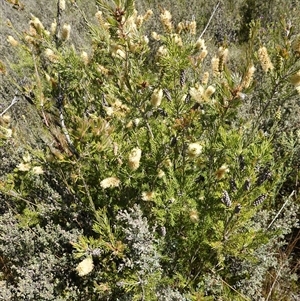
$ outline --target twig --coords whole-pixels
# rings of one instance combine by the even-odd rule
[[[289,196],[285,202],[282,206],[281,208],[271,222],[268,226],[267,229],[268,230],[277,218],[282,211],[284,207],[285,207],[287,203],[290,199],[295,193],[295,190],[293,190],[291,194]]]
[[[212,19],[218,8],[220,4],[220,2],[218,2],[213,11],[209,19],[207,24],[199,37],[199,39],[202,38],[202,37],[206,31],[211,22]]]
[[[148,122],[146,120],[146,125],[152,139],[154,139],[154,136],[150,126]]]
[[[5,109],[4,110],[0,115],[1,118],[11,107],[17,103],[19,99],[18,98],[17,92],[16,90],[15,95],[12,101],[11,100],[11,104]]]
[[[271,296],[271,295],[273,291],[278,278],[279,278],[280,273],[284,265],[282,265],[279,270],[276,274],[276,276],[269,291],[268,295],[266,299],[266,301],[268,301]]]

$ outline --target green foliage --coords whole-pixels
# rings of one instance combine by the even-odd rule
[[[266,38],[258,22],[251,22],[249,43],[245,47],[245,58],[242,66],[227,57],[231,50],[225,44],[216,51],[208,47],[203,39],[197,38],[193,20],[182,23],[182,30],[176,29],[168,11],[161,9],[161,32],[147,37],[143,26],[152,13],[137,15],[133,1],[96,1],[103,12],[97,12],[95,24],[88,23],[91,41],[89,52],[80,52],[69,41],[63,27],[50,34],[36,17],[31,20],[31,32],[20,39],[19,50],[26,54],[26,67],[31,70],[30,85],[33,104],[44,124],[45,136],[38,151],[29,147],[14,170],[7,174],[0,186],[1,192],[14,201],[3,220],[0,239],[6,241],[11,227],[19,237],[18,227],[26,232],[26,239],[30,242],[30,229],[46,236],[42,243],[39,236],[34,236],[38,244],[42,264],[33,270],[36,275],[48,259],[52,264],[34,285],[48,276],[55,285],[44,284],[48,295],[40,296],[41,300],[209,300],[258,300],[262,297],[268,298],[272,292],[264,292],[264,279],[271,268],[280,266],[280,259],[271,253],[274,248],[284,245],[284,236],[298,226],[297,207],[291,193],[288,205],[282,208],[282,217],[275,214],[290,193],[280,194],[297,161],[299,133],[287,131],[280,136],[284,121],[278,112],[287,117],[289,107],[297,99],[299,84],[294,78],[300,71],[298,47],[293,46],[295,36],[288,34],[282,36],[283,28],[279,28],[272,41],[277,46],[268,54],[261,44]],[[0,276],[9,285],[5,293],[34,300],[37,291],[26,288],[18,295],[22,283],[17,278],[23,275],[15,254],[10,254],[8,248],[2,246],[0,253],[6,272]],[[55,266],[58,262],[47,253],[48,244],[54,254],[62,258],[66,280],[59,275]],[[21,254],[28,254],[25,270],[36,264],[37,257],[29,255],[25,242],[18,245]],[[71,237],[68,243],[55,250],[55,228],[64,238]],[[4,126],[6,133],[0,140],[14,139]],[[275,264],[270,261],[262,262],[269,254]],[[10,218],[15,221],[8,227]],[[283,275],[288,277],[288,268]]]

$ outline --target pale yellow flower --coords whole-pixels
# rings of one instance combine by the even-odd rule
[[[91,257],[88,257],[83,260],[77,265],[76,270],[77,271],[79,276],[84,276],[88,274],[92,271],[94,267],[93,260]]]
[[[162,100],[163,94],[163,90],[161,89],[155,89],[152,94],[151,99],[151,104],[155,107],[161,106],[160,105]]]
[[[134,171],[138,168],[140,164],[141,154],[142,153],[141,149],[137,148],[133,148],[135,149],[132,149],[129,155],[128,162],[129,168],[133,171]]]
[[[242,87],[247,88],[251,85],[253,78],[254,73],[256,69],[255,68],[252,64],[247,70],[247,71],[244,77],[243,81],[241,85]]]
[[[29,163],[30,162],[32,158],[28,152],[22,157],[24,162],[27,163]]]
[[[41,166],[36,166],[32,168],[32,172],[37,175],[43,174],[44,172]]]
[[[296,87],[300,86],[300,71],[296,73],[291,76],[290,79],[291,83]]]
[[[258,51],[258,57],[260,61],[262,68],[264,72],[268,72],[269,70],[273,70],[274,68],[274,67],[271,61],[267,51],[266,47],[260,47]]]
[[[189,91],[190,94],[192,98],[198,102],[199,103],[203,102],[203,98],[204,88],[200,85],[196,85],[195,87],[191,87]]]
[[[150,201],[154,199],[155,195],[155,192],[151,191],[147,191],[149,192],[142,192],[142,200],[146,201]]]
[[[104,106],[104,109],[106,113],[108,116],[112,116],[113,115],[115,110],[113,109],[115,108]]]
[[[44,53],[45,53],[45,55],[49,60],[49,61],[53,62],[57,62],[58,61],[58,57],[59,56],[55,55],[54,51],[49,48],[47,48]]]
[[[108,188],[114,187],[118,187],[120,184],[120,180],[116,177],[109,177],[105,179],[100,182],[100,186],[105,189]]]
[[[28,163],[21,163],[17,165],[17,169],[20,171],[29,171],[31,167],[32,166]]]
[[[158,41],[162,38],[161,37],[157,32],[153,32],[152,31],[151,36],[154,40]]]
[[[189,214],[191,221],[195,223],[199,221],[199,216],[197,210],[191,210]]]
[[[214,93],[215,93],[216,90],[217,89],[212,86],[210,86],[208,87],[207,88],[204,93],[204,98],[205,100],[209,100]]]
[[[198,64],[202,62],[203,62],[203,61],[206,57],[208,53],[207,49],[203,49],[197,57],[196,56],[197,62]]]
[[[165,167],[170,168],[174,165],[173,164],[170,158],[168,158],[163,161]]]
[[[32,15],[32,18],[30,22],[28,23],[33,26],[38,33],[41,34],[42,30],[44,30],[44,27],[41,21],[36,17]]]
[[[165,176],[165,172],[163,170],[159,169],[158,172],[157,176],[159,177],[157,178],[163,178]]]
[[[211,61],[212,70],[214,75],[218,75],[219,73],[219,69],[220,59],[217,57],[213,57]]]
[[[209,78],[209,72],[204,72],[202,77],[201,82],[203,85],[207,85]]]
[[[80,57],[81,55],[81,58],[83,61],[85,65],[87,65],[89,61],[89,59],[88,54],[84,51],[82,51]]]
[[[202,146],[198,143],[192,143],[190,144],[189,145],[187,151],[188,156],[191,158],[195,158],[199,156],[201,154],[202,150]]]
[[[143,17],[144,21],[146,21],[153,15],[153,11],[150,9],[148,9]]]
[[[217,179],[219,180],[223,178],[227,172],[228,173],[230,171],[227,165],[225,164],[223,164],[216,172],[215,174]]]
[[[59,6],[60,10],[64,11],[65,9],[65,0],[59,0]]]
[[[71,25],[67,24],[64,24],[62,29],[62,33],[61,34],[62,40],[66,41],[67,40],[70,38]]]
[[[200,38],[196,41],[195,46],[195,48],[201,50],[206,49],[205,42],[205,40],[201,38]]]
[[[188,26],[188,28],[191,34],[194,35],[196,34],[196,28],[197,24],[196,26],[196,21],[191,21]]]
[[[159,57],[163,57],[168,55],[168,51],[167,48],[163,47],[165,46],[160,46],[158,50],[157,51],[156,55]]]
[[[173,26],[172,25],[171,21],[172,17],[171,13],[167,10],[164,10],[163,13],[160,14],[160,18],[162,23],[169,32],[171,31]]]
[[[3,114],[5,115],[1,116],[1,121],[2,121],[7,124],[10,123],[11,119],[11,116],[7,114]]]
[[[119,49],[117,49],[115,53],[113,53],[114,56],[124,59],[126,59],[126,54],[123,50]]]
[[[19,44],[17,40],[16,41],[13,37],[9,35],[7,39],[8,42],[14,47],[15,47]]]
[[[292,48],[295,53],[299,55],[300,55],[300,35],[296,36],[296,37],[292,43]]]
[[[0,126],[0,131],[3,136],[4,134],[4,138],[8,139],[12,137],[12,129],[7,128]]]

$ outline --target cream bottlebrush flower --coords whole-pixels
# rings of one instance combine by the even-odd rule
[[[12,137],[12,131],[11,129],[0,126],[0,138],[2,137],[6,139],[8,139]]]
[[[153,11],[150,9],[148,9],[143,17],[144,21],[146,21],[150,19],[153,14]]]
[[[214,94],[216,90],[213,86],[209,86],[205,91],[203,97],[205,100],[209,100],[213,94]]]
[[[29,171],[31,167],[30,163],[21,163],[17,165],[17,169],[20,171]]]
[[[225,174],[229,172],[229,169],[227,165],[225,164],[223,164],[216,172],[215,174],[217,179],[219,180],[223,178],[225,175]]]
[[[203,98],[204,88],[200,85],[196,85],[196,87],[191,87],[189,91],[190,94],[192,98],[198,102],[199,103],[203,102]]]
[[[26,35],[25,38],[24,38],[27,43],[32,44],[34,43],[34,38],[28,35]]]
[[[36,166],[32,168],[32,172],[37,175],[43,174],[44,172],[41,166]]]
[[[182,46],[183,45],[181,37],[177,34],[173,34],[171,35],[173,39],[175,44],[179,46]]]
[[[147,191],[149,192],[142,192],[142,200],[146,201],[150,201],[154,199],[155,195],[155,192],[151,191]]]
[[[197,210],[191,210],[189,214],[190,218],[191,221],[195,223],[199,221],[199,216]]]
[[[141,149],[137,148],[133,148],[135,149],[132,149],[129,155],[128,162],[129,168],[133,171],[137,170],[140,164],[141,154],[142,153]]]
[[[160,18],[162,23],[169,32],[172,30],[172,25],[171,21],[172,17],[171,13],[167,10],[164,9],[163,13],[160,14]]]
[[[185,29],[185,26],[183,22],[179,22],[177,26],[176,31],[179,35],[182,31],[183,30]]]
[[[196,28],[197,26],[196,21],[192,21],[188,24],[188,28],[191,34],[194,35],[196,34]]]
[[[218,55],[219,61],[218,70],[219,72],[223,71],[224,67],[224,65],[226,62],[228,57],[228,53],[229,53],[228,49],[223,47],[219,47],[218,51]]]
[[[161,37],[157,32],[153,32],[152,31],[151,36],[154,40],[158,41],[162,38]]]
[[[61,36],[62,40],[66,41],[67,40],[70,38],[71,25],[68,24],[64,24],[62,30]]]
[[[7,41],[14,47],[15,47],[19,44],[17,40],[16,40],[11,36],[10,35],[7,37]]]
[[[99,64],[96,65],[96,70],[100,73],[104,75],[108,75],[109,74],[109,70],[103,66]]]
[[[93,270],[94,266],[92,257],[88,257],[83,260],[77,265],[76,270],[79,276],[84,276],[88,274]]]
[[[157,51],[156,55],[159,57],[162,57],[168,55],[168,51],[167,48],[163,47],[165,46],[160,46]]]
[[[104,109],[106,113],[108,116],[112,116],[113,115],[115,111],[113,107],[110,107],[104,106]]]
[[[267,51],[266,47],[260,47],[258,51],[258,57],[261,65],[264,72],[268,72],[269,70],[273,70],[274,68],[274,67],[271,61]]]
[[[32,15],[32,18],[30,22],[29,21],[30,26],[31,24],[37,32],[37,33],[41,34],[41,33],[44,29],[44,27],[40,20],[36,17]]]
[[[89,59],[88,54],[84,51],[82,51],[81,56],[80,54],[82,61],[83,59],[84,64],[87,65],[89,61]]]
[[[6,114],[2,116],[1,117],[0,122],[2,123],[9,124],[11,120],[11,116],[7,114]]]
[[[211,68],[212,66],[213,75],[218,75],[219,73],[219,65],[220,61],[218,57],[214,56],[211,61]]]
[[[294,40],[292,43],[292,49],[296,54],[300,55],[300,35],[298,35]]]
[[[195,46],[195,48],[199,50],[201,50],[206,49],[205,42],[205,40],[201,38],[200,38],[196,41]]]
[[[163,90],[161,89],[155,89],[152,94],[151,99],[151,104],[155,107],[161,106],[160,105],[162,100],[163,94]]]
[[[187,154],[190,157],[188,158],[192,158],[192,159],[197,157],[201,154],[202,150],[202,146],[198,143],[192,143],[188,145]]]
[[[209,78],[209,72],[204,72],[202,77],[201,82],[203,85],[207,85]]]
[[[105,189],[108,188],[114,187],[118,187],[120,184],[120,180],[116,177],[109,177],[107,178],[106,178],[100,182],[100,186]]]
[[[126,54],[123,50],[119,49],[117,49],[116,52],[113,52],[113,56],[124,59],[126,59]]]
[[[65,10],[65,0],[59,0],[59,9],[63,11]]]
[[[159,177],[157,178],[163,178],[165,176],[165,172],[163,170],[159,169],[158,172],[157,176]]]
[[[196,58],[198,64],[203,62],[203,61],[206,57],[208,53],[207,49],[203,49],[200,53]]]
[[[251,85],[253,78],[254,73],[256,69],[252,64],[247,70],[247,71],[242,82],[241,87],[245,88],[249,88],[250,84]]]
[[[32,158],[28,152],[22,157],[24,162],[27,163],[29,163],[32,159]]]
[[[55,54],[50,48],[47,48],[44,53],[45,53],[46,58],[50,60],[49,61],[53,62],[54,63],[58,61],[58,56],[56,55]]]
[[[291,76],[290,79],[291,83],[296,87],[300,86],[300,71],[296,73]]]

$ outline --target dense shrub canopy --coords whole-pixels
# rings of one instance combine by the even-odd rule
[[[166,0],[164,8],[153,1],[135,3],[129,0],[99,1],[87,10],[82,3],[60,1],[52,7],[56,17],[54,21],[31,14],[29,23],[22,31],[10,20],[7,25],[10,31],[7,41],[14,49],[14,60],[1,60],[0,71],[5,82],[14,87],[11,104],[1,110],[0,139],[3,164],[0,181],[1,204],[0,233],[0,298],[7,300],[278,300],[284,295],[289,300],[299,297],[297,255],[299,205],[299,133],[300,43],[296,14],[292,12],[289,20],[272,0],[268,5],[255,1],[240,1],[235,7],[232,1],[221,1],[212,6],[203,6],[203,12],[192,16],[193,2],[183,10],[184,1],[176,3],[172,9]],[[221,13],[235,9],[238,22],[229,21],[225,24]],[[74,31],[73,16],[81,20],[85,30]],[[10,1],[14,8],[23,9],[23,3]],[[262,19],[258,13],[269,10]],[[286,9],[293,3],[287,0]],[[273,22],[278,16],[282,22]]]

